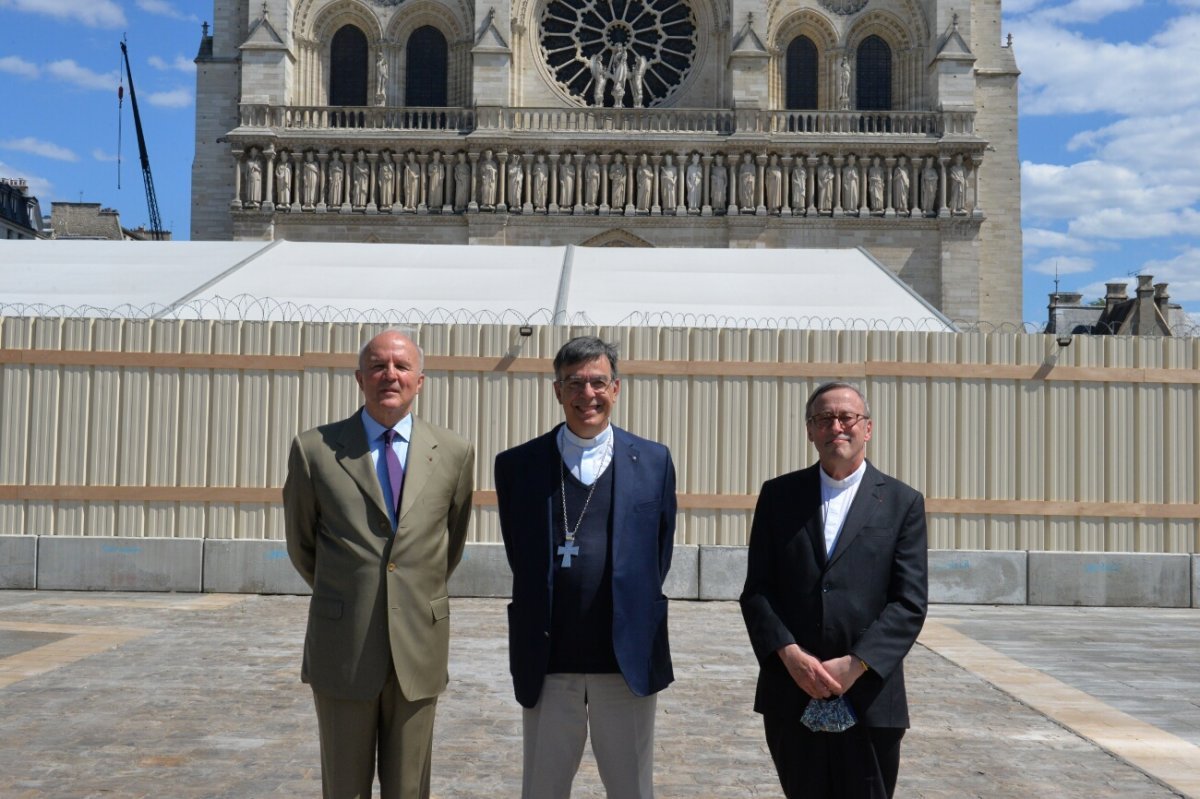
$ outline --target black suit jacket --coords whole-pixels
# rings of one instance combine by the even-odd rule
[[[810,699],[790,676],[775,651],[793,642],[822,661],[852,653],[865,661],[870,668],[846,694],[860,721],[869,727],[908,727],[909,721],[902,662],[921,631],[927,608],[927,534],[923,496],[915,490],[868,465],[833,552],[826,558],[818,465],[769,480],[762,486],[752,523],[746,583],[739,602],[760,667],[755,703],[756,712],[799,718]]]
[[[614,426],[612,532],[613,647],[622,674],[634,695],[644,696],[660,691],[674,680],[668,637],[667,600],[662,589],[671,562],[676,516],[675,471],[668,448]],[[555,528],[561,525],[560,495],[562,460],[556,444],[557,429],[496,456],[495,481],[501,530],[513,578],[512,601],[508,608],[510,665],[516,697],[524,707],[533,707],[539,698],[550,655],[550,625],[554,598]]]

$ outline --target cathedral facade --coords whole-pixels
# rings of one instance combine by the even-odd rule
[[[212,31],[205,30],[198,57],[196,147],[193,169],[192,238],[672,247],[757,248],[807,248],[862,247],[952,319],[992,324],[1021,320],[1020,178],[1017,151],[1017,69],[1010,42],[1003,42],[997,0],[216,0]]]

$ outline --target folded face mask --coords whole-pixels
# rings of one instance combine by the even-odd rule
[[[811,698],[800,721],[813,732],[842,732],[853,726],[857,720],[853,710],[849,703],[842,696],[824,700]]]

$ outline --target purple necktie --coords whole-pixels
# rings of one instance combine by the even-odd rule
[[[385,454],[391,492],[397,519],[398,521],[401,494],[404,476],[404,469],[393,446],[393,442],[398,436],[395,430],[389,429],[384,432],[385,444]]]

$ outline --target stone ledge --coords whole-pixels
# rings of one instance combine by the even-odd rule
[[[51,590],[75,590],[199,592],[202,587],[203,539],[39,536],[38,540],[37,588]]]
[[[0,537],[0,589],[35,589],[37,577],[37,560],[38,536],[17,536],[5,535]]]
[[[1029,605],[1044,605],[1154,607],[1189,607],[1194,599],[1192,555],[1178,554],[1029,552]]]
[[[204,542],[203,555],[203,591],[218,593],[296,594],[310,594],[311,590],[294,568],[288,556],[285,542],[274,540],[247,540],[209,539]]]
[[[747,548],[739,546],[700,546],[699,551],[699,574],[700,578],[698,598],[702,600],[738,600],[744,586],[747,566]]]

